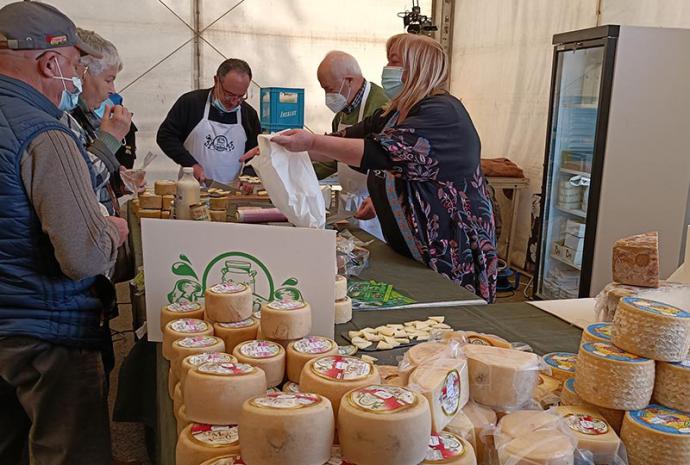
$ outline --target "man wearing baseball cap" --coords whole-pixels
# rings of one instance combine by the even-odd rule
[[[78,100],[83,69],[79,63],[81,55],[95,52],[78,39],[74,23],[54,7],[42,3],[25,1],[5,5],[0,12],[0,464],[27,463],[28,456],[41,465],[111,464],[111,450],[104,370],[101,354],[111,344],[109,332],[104,324],[114,303],[114,288],[105,276],[114,265],[118,248],[128,236],[126,222],[118,217],[102,217],[93,189],[94,174],[87,163],[87,155],[74,134],[59,122],[63,112],[73,109]]]

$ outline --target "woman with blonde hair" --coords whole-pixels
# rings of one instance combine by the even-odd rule
[[[292,151],[308,151],[312,159],[319,161],[338,160],[368,174],[368,184],[372,203],[362,205],[356,216],[362,219],[378,216],[386,240],[397,252],[412,257],[490,302],[495,299],[497,264],[495,228],[492,206],[480,165],[480,140],[468,113],[460,101],[448,93],[448,59],[440,44],[428,37],[401,33],[390,38],[387,43],[388,66],[383,69],[382,86],[391,100],[388,106],[358,124],[336,135],[343,137],[317,135],[301,130],[293,130],[274,137],[273,141]]]

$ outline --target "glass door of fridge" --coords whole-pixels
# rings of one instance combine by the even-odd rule
[[[577,298],[579,293],[588,201],[600,98],[600,89],[605,49],[604,45],[561,50],[556,53],[555,74],[551,114],[549,149],[543,213],[540,250],[540,279],[537,286],[537,296],[543,299],[558,299]]]

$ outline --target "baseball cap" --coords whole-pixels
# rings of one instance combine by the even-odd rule
[[[0,49],[27,50],[48,50],[53,48],[74,46],[84,54],[101,58],[101,54],[82,41],[77,34],[75,24],[65,15],[56,8],[44,3],[26,0],[8,4],[0,9]]]

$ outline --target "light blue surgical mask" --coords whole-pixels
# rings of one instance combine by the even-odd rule
[[[93,109],[93,113],[99,118],[97,119],[102,119],[105,113],[106,107],[108,106],[113,107],[112,102],[108,99],[107,99],[102,102],[100,106],[94,110]]]
[[[403,69],[402,67],[387,66],[383,68],[381,82],[384,92],[390,99],[394,99],[400,95],[403,89],[404,85],[402,81]]]
[[[82,91],[82,82],[80,78],[76,76],[71,78],[65,78],[62,72],[58,61],[55,59],[60,76],[53,76],[54,79],[58,79],[63,81],[63,89],[58,107],[62,111],[71,111],[77,106],[80,95]],[[64,81],[72,82],[75,88],[73,92],[68,91]]]
[[[231,113],[235,112],[239,109],[239,105],[230,110],[227,109],[219,99],[215,98],[214,98],[212,102],[212,105],[217,109],[223,113]]]

